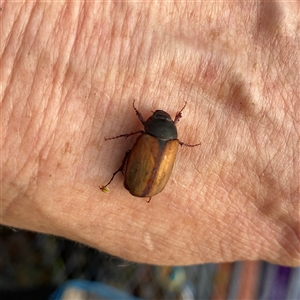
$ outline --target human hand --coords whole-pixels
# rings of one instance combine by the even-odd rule
[[[3,93],[1,102],[2,132],[1,147],[2,171],[1,224],[58,235],[84,243],[128,260],[164,265],[181,265],[214,262],[261,259],[284,265],[299,265],[299,109],[299,6],[295,3],[198,3],[194,2],[170,3],[31,3],[6,3],[1,14],[3,27],[1,60]],[[133,197],[123,187],[122,176],[118,175],[112,183],[108,195],[98,190],[119,166],[125,152],[134,145],[135,138],[103,142],[104,138],[143,129],[132,108],[132,99],[137,99],[136,105],[145,118],[151,115],[151,110],[162,109],[174,116],[187,100],[187,105],[177,126],[180,139],[189,144],[201,142],[198,148],[180,148],[170,180],[163,192],[153,198],[149,204],[143,199]]]

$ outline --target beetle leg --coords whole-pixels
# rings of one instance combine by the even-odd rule
[[[174,124],[178,123],[180,119],[182,116],[182,112],[184,109],[187,103],[185,100],[185,103],[183,107],[176,115],[174,120]]]
[[[142,114],[138,111],[134,105],[134,104],[136,100],[134,100],[133,103],[133,107],[139,119],[143,125],[145,124],[145,120],[143,119]]]
[[[147,200],[146,201],[148,204],[150,202],[152,197],[151,197]]]
[[[140,130],[140,131],[128,133],[129,134],[124,134],[109,138],[105,138],[105,140],[110,140],[122,137],[128,138],[129,136],[139,133],[144,133],[144,131]]]
[[[193,144],[187,144],[183,142],[181,142],[181,141],[177,139],[178,143],[182,146],[193,147],[201,145],[201,143]]]
[[[109,182],[105,185],[100,188],[101,187],[99,187],[102,191],[106,190],[105,188],[112,182],[115,176],[118,172],[122,172],[123,175],[123,170],[127,160],[128,156],[130,152],[130,150],[126,151],[126,152],[121,165],[118,170],[115,171],[112,176]]]

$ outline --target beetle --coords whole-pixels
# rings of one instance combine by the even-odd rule
[[[166,185],[170,177],[173,167],[179,145],[183,146],[194,147],[202,143],[191,145],[181,142],[177,137],[177,129],[175,124],[179,121],[182,116],[182,112],[186,105],[186,102],[181,110],[178,112],[173,121],[169,114],[162,110],[157,110],[145,121],[140,112],[136,108],[133,100],[133,107],[139,119],[144,126],[144,130],[124,134],[109,138],[105,138],[105,140],[110,140],[122,137],[126,138],[132,135],[140,133],[141,135],[137,138],[136,142],[131,150],[127,151],[119,169],[114,172],[109,182],[100,188],[103,192],[107,192],[107,187],[112,181],[117,173],[121,171],[124,175],[124,186],[133,196],[140,197],[146,197],[150,199],[146,202],[150,202],[152,196],[156,195],[162,191]]]

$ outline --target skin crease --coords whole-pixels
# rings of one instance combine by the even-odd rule
[[[113,3],[60,2],[3,3],[0,15],[2,25],[1,44],[2,91],[1,96],[1,223],[5,225],[62,236],[91,246],[127,260],[164,265],[183,265],[203,263],[261,259],[280,264],[294,266],[299,265],[300,252],[299,205],[299,3],[271,2],[239,2]],[[145,199],[135,198],[124,189],[122,175],[118,174],[111,184],[109,193],[100,192],[99,186],[105,184],[120,165],[125,152],[133,146],[136,137],[104,141],[104,137],[110,137],[143,129],[132,107],[133,98],[145,120],[157,109],[166,110],[173,118],[187,100],[182,119],[177,125],[179,140],[191,144],[201,142],[201,146],[193,148],[179,147],[172,175],[165,189],[147,204]]]

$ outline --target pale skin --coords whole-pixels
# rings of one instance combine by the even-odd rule
[[[1,152],[1,224],[65,237],[131,261],[165,265],[180,265],[241,260],[265,260],[275,263],[293,266],[299,265],[300,254],[299,203],[299,19],[299,3],[277,2],[240,4],[231,2],[131,3],[76,3],[60,1],[53,3],[3,3],[1,13]],[[170,180],[164,190],[147,204],[146,199],[133,197],[124,189],[122,174],[118,174],[106,194],[99,189],[120,165],[126,151],[133,146],[136,136],[106,141],[103,138],[144,129],[132,107],[132,100],[145,119],[156,109],[166,110],[173,118],[187,100],[187,104],[177,125],[179,140],[189,144],[201,142],[201,146],[192,148],[180,147]]]

